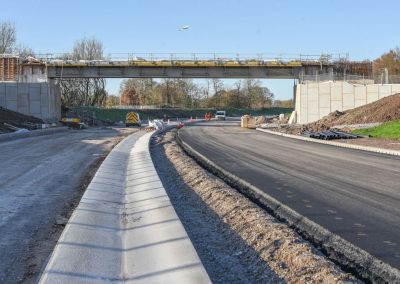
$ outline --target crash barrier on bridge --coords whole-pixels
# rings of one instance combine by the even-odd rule
[[[154,132],[148,133],[140,131],[125,139],[115,147],[101,165],[66,226],[38,283],[105,283],[112,282],[123,283],[127,282],[144,283],[210,283],[210,280],[198,256],[169,199],[154,167],[149,151],[149,142]]]
[[[301,136],[290,134],[282,133],[274,131],[258,128],[256,130],[267,133],[280,136],[296,139],[306,141],[317,143],[329,145],[339,147],[358,150],[377,153],[385,154],[389,155],[400,156],[400,151],[374,147],[364,146],[352,144],[348,144],[337,142],[329,141]]]
[[[342,265],[348,269],[354,271],[360,278],[367,279],[373,283],[400,283],[400,271],[394,268],[371,255],[367,252],[345,240],[339,236],[334,234],[328,230],[298,213],[256,187],[233,174],[225,170],[195,150],[182,140],[178,130],[177,141],[187,154],[194,158],[198,163],[215,175],[223,180],[229,185],[235,188],[254,202],[271,213],[279,220],[287,223],[292,227],[304,238],[310,241],[327,254],[329,258]]]
[[[28,131],[16,132],[10,133],[0,134],[0,142],[4,142],[18,139],[25,138],[41,136],[59,133],[62,132],[68,131],[68,127],[56,127],[54,128],[40,129]]]

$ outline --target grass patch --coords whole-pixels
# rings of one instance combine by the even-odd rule
[[[352,131],[355,134],[370,135],[371,137],[382,138],[389,138],[400,139],[400,120],[395,120],[397,121],[393,121],[387,122],[379,126],[371,128],[365,129],[360,129]]]

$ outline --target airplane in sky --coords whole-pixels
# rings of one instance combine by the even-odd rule
[[[184,26],[177,30],[179,30],[180,31],[187,30],[191,27],[190,26],[186,25]]]

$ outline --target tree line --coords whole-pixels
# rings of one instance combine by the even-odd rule
[[[225,86],[224,81],[219,79],[214,79],[206,80],[204,84],[195,83],[192,79],[164,79],[160,80],[146,79],[126,79],[121,83],[120,92],[122,105],[136,105],[140,106],[147,105],[154,105],[160,107],[204,108],[260,108],[272,106],[274,95],[268,88],[263,86],[260,80],[249,79],[239,80],[235,82],[233,86]]]
[[[379,74],[383,69],[387,68],[388,70],[389,75],[400,75],[400,48],[396,47],[395,49],[392,49],[382,55],[373,62],[373,70],[374,74]]]

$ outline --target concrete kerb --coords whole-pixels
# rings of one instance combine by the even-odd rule
[[[38,283],[102,283],[106,282],[127,283],[210,283],[210,280],[188,236],[171,203],[154,167],[149,150],[150,139],[156,132],[137,132],[127,137],[116,146],[104,160],[67,224]],[[105,181],[116,176],[111,183]],[[140,171],[142,167],[146,167],[146,171]],[[131,178],[141,176],[140,180]],[[141,167],[135,167],[140,162]],[[126,165],[122,169],[120,165]],[[135,171],[140,172],[137,176]]]
[[[52,128],[33,130],[28,132],[18,133],[12,133],[0,134],[0,142],[12,141],[13,140],[24,138],[34,137],[58,133],[68,131],[68,127],[55,127],[57,128]]]
[[[259,131],[279,136],[296,139],[310,142],[329,145],[339,147],[352,149],[371,152],[385,154],[389,155],[400,156],[400,151],[386,149],[373,147],[342,143],[317,139],[306,137],[290,134],[282,133],[274,131],[258,128],[255,129]]]
[[[316,223],[298,213],[269,195],[258,188],[220,167],[210,160],[195,150],[181,139],[178,130],[177,137],[177,143],[183,148],[186,153],[197,161],[202,166],[217,176],[249,198],[254,202],[269,212],[278,219],[289,224],[293,228],[304,238],[312,243],[323,252],[332,260],[337,263],[345,269],[352,272],[359,277],[363,279],[367,279],[374,283],[400,283],[400,271],[381,261],[360,248],[355,246],[339,236],[334,234]]]

